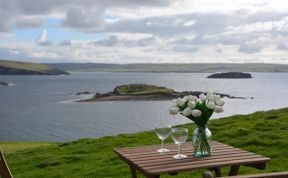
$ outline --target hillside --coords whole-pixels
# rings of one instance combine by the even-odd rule
[[[68,71],[86,71],[109,72],[186,72],[203,73],[226,72],[288,72],[288,65],[276,64],[252,63],[241,64],[223,63],[212,63],[206,64],[208,63],[173,64],[163,63],[164,64],[157,63],[159,64],[151,64],[147,63],[143,64],[112,64],[90,63],[55,63],[50,65],[57,68]]]
[[[44,64],[32,63],[28,62],[8,61],[4,60],[0,60],[0,75],[53,75],[70,74],[62,70]]]
[[[1,144],[5,153],[8,163],[15,178],[54,177],[64,177],[77,178],[82,177],[105,178],[126,178],[130,176],[129,167],[122,161],[117,156],[113,151],[113,148],[137,146],[142,145],[160,144],[160,140],[156,136],[153,130],[144,132],[131,134],[125,134],[94,139],[90,138],[64,143],[47,143],[47,146],[43,143],[30,143],[9,143]],[[225,118],[210,121],[209,128],[212,133],[212,138],[215,140],[269,157],[272,161],[268,163],[266,169],[261,171],[256,169],[242,166],[238,174],[243,174],[264,172],[287,171],[288,163],[288,156],[287,152],[288,148],[288,108],[273,110],[265,112],[257,112],[253,114],[245,115],[237,115]],[[174,178],[196,177],[200,177],[201,172],[206,170],[181,173]],[[188,124],[183,126],[189,129],[189,138],[191,139],[191,133],[195,126],[194,124]],[[227,175],[228,169],[224,169],[222,174]],[[168,178],[172,176],[164,175],[160,177]],[[173,143],[170,137],[167,142]]]

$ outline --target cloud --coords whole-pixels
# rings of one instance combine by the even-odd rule
[[[71,40],[62,40],[64,41],[60,41],[59,44],[61,46],[71,46],[72,45]]]
[[[122,39],[114,35],[113,35],[109,37],[109,38],[93,42],[92,43],[93,45],[98,46],[115,47],[115,46],[130,47],[143,47],[147,46],[152,45],[155,43],[157,43],[157,39],[154,37],[146,37],[138,39]]]
[[[0,32],[7,32],[11,30],[12,26],[16,23],[20,27],[30,27],[32,26],[41,25],[40,21],[35,19],[36,18],[56,14],[61,14],[64,26],[83,30],[90,31],[99,25],[104,20],[103,15],[106,9],[111,7],[124,8],[136,8],[140,6],[147,7],[161,7],[166,6],[170,4],[171,0],[150,0],[142,1],[120,0],[97,0],[99,1],[84,0],[80,1],[76,0],[36,0],[0,0]],[[26,20],[31,16],[35,17],[33,21]]]
[[[30,28],[39,27],[43,25],[44,23],[44,19],[40,17],[22,17],[24,18],[20,18],[16,20],[16,27],[19,28]]]
[[[261,45],[253,44],[241,44],[239,48],[239,52],[244,53],[251,54],[256,53],[261,51],[262,47]]]
[[[199,51],[200,48],[198,47],[189,46],[181,45],[182,46],[178,45],[180,46],[174,46],[173,49],[174,51],[178,52],[193,53],[197,53],[195,52]]]
[[[86,9],[79,7],[72,7],[66,11],[66,17],[62,24],[65,27],[73,28],[74,29],[78,29],[89,32],[90,31],[97,31],[95,30],[102,28],[100,27],[104,25],[104,20],[103,18],[104,12],[96,8],[97,9]]]
[[[47,35],[48,35],[46,30],[43,30],[39,35],[37,39],[37,44],[41,46],[48,46],[52,45],[52,42],[48,40],[47,39]]]

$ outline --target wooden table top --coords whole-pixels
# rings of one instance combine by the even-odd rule
[[[262,163],[264,163],[264,169],[266,161],[267,163],[271,159],[260,155],[237,148],[228,145],[213,141],[212,144],[212,156],[208,157],[201,158],[197,158],[193,156],[193,148],[191,142],[186,143],[181,146],[181,153],[189,156],[185,159],[177,160],[172,157],[177,154],[177,144],[165,144],[165,148],[166,148],[172,151],[165,153],[159,153],[155,151],[161,147],[161,145],[155,145],[135,147],[125,148],[115,148],[114,151],[118,154],[121,159],[137,170],[147,175],[159,175],[165,173],[174,173],[182,171],[192,170],[206,168],[211,169],[220,167],[224,166],[243,165],[249,165],[257,168],[261,168]]]

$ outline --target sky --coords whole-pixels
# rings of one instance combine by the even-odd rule
[[[288,0],[282,0],[0,0],[0,59],[48,63],[64,62],[83,63],[89,62],[102,63],[118,63],[122,64],[129,63],[271,63],[288,64]]]

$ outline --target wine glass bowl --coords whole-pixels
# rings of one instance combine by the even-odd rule
[[[157,150],[157,152],[162,153],[171,151],[165,148],[164,147],[164,140],[168,138],[170,134],[171,128],[170,130],[170,126],[167,127],[162,128],[156,127],[155,128],[155,132],[158,138],[162,141],[162,145],[161,149]]]
[[[178,159],[188,158],[187,157],[187,156],[183,154],[181,154],[181,145],[185,143],[188,137],[188,129],[186,128],[172,128],[171,132],[171,136],[174,142],[174,143],[178,145],[178,154],[173,156],[173,158]]]

